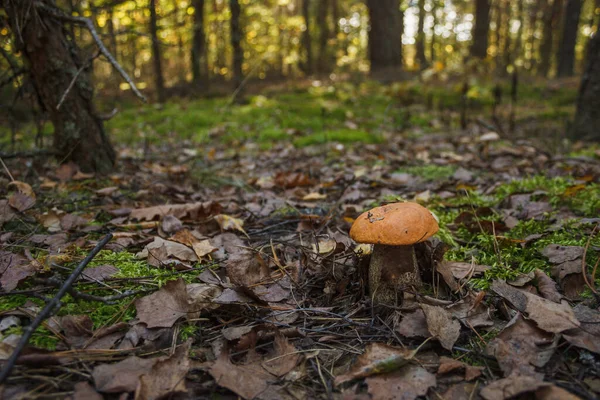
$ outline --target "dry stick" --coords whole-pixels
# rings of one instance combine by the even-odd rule
[[[85,268],[99,252],[111,239],[113,235],[109,233],[108,235],[104,237],[80,263],[67,279],[57,293],[46,305],[43,310],[39,313],[31,324],[24,329],[24,333],[15,349],[0,372],[0,384],[4,383],[10,374],[20,354],[28,343],[33,333],[42,322],[51,316],[52,312],[59,308],[61,298],[66,294],[73,283]]]
[[[594,288],[595,282],[595,278],[596,270],[598,265],[598,261],[595,265],[593,271],[591,282],[588,280],[587,273],[587,265],[586,258],[588,249],[590,245],[592,239],[599,225],[597,223],[593,229],[584,248],[582,259],[582,267],[581,269],[582,275],[586,284],[594,294],[594,295],[598,296],[599,295],[598,291]]]
[[[57,112],[59,110],[75,83],[82,71],[90,65],[94,59],[96,59],[101,54],[99,49],[94,56],[93,56],[79,68],[71,81],[69,85],[63,94],[56,108]]]
[[[2,165],[5,171],[8,175],[13,183],[15,180],[10,172],[8,168],[1,157],[0,158],[0,162]]]
[[[36,8],[40,9],[47,12],[56,18],[60,20],[66,21],[83,25],[87,28],[94,40],[100,52],[107,58],[110,63],[130,86],[135,95],[143,101],[147,103],[147,98],[140,92],[135,84],[129,76],[104,45],[91,20],[87,18],[75,16],[71,16],[64,13],[60,9],[48,6],[38,1],[37,0],[34,4]]]

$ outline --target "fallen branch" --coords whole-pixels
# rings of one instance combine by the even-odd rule
[[[38,1],[34,2],[35,8],[45,11],[57,19],[85,26],[90,33],[96,44],[99,50],[107,59],[110,63],[130,86],[135,95],[143,101],[147,102],[146,98],[138,89],[133,81],[104,45],[92,21],[87,18],[77,16],[73,16],[66,14],[57,8],[51,7]]]
[[[4,159],[23,158],[32,158],[37,157],[52,156],[56,155],[56,152],[50,150],[42,149],[41,150],[27,151],[11,153],[0,153],[0,157]]]
[[[0,384],[4,383],[12,371],[20,354],[28,343],[32,335],[37,328],[39,326],[57,310],[60,308],[60,301],[64,295],[68,292],[71,286],[84,269],[107,243],[112,239],[112,233],[105,236],[80,263],[67,279],[54,297],[48,302],[44,308],[36,317],[29,326],[24,329],[23,335],[16,348],[6,362],[0,373]]]

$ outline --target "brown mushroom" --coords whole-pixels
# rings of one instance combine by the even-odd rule
[[[416,203],[407,202],[403,203],[395,203],[377,207],[360,215],[353,224],[350,231],[351,238],[357,242],[374,244],[369,267],[369,289],[374,303],[394,305],[399,304],[398,295],[403,287],[417,287],[421,286],[421,280],[414,248],[414,244],[424,241],[436,233],[439,229],[437,221],[433,214],[424,207]]]

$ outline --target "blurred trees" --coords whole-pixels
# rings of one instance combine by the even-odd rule
[[[400,5],[398,0],[367,0],[367,4],[369,12],[370,24],[369,38],[368,42],[369,48],[369,58],[372,70],[397,67],[402,65],[402,33],[403,28],[402,19],[403,15],[400,9]]]
[[[429,66],[460,71],[466,58],[485,61],[482,65],[483,70],[501,75],[515,68],[545,77],[569,75],[583,71],[586,46],[600,19],[600,0],[486,0],[464,1],[427,0],[245,0],[88,0],[82,1],[56,0],[56,4],[66,11],[93,19],[107,47],[141,87],[149,89],[162,102],[172,90],[187,89],[185,82],[194,82],[194,91],[206,92],[209,82],[217,83],[227,80],[238,82],[246,76],[251,80],[365,72],[389,67],[416,72]],[[114,90],[117,79],[109,64],[94,62],[93,76],[98,88]],[[82,48],[92,48],[90,35],[83,30],[67,25]],[[0,29],[0,44],[9,54],[14,50],[9,31]],[[0,67],[8,67],[7,61],[0,57]],[[123,83],[120,90],[128,90],[128,85]]]
[[[589,47],[588,63],[584,72],[581,83],[577,105],[576,116],[571,131],[571,136],[575,139],[600,141],[600,42],[600,34],[597,32],[591,41]]]

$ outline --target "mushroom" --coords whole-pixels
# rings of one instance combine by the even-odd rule
[[[374,244],[369,267],[369,289],[374,303],[381,304],[395,305],[399,304],[398,295],[403,287],[418,287],[422,284],[414,248],[414,244],[425,241],[439,230],[437,219],[428,209],[416,203],[410,202],[404,203],[394,203],[374,208],[360,215],[353,224],[350,231],[350,237],[357,242]]]

